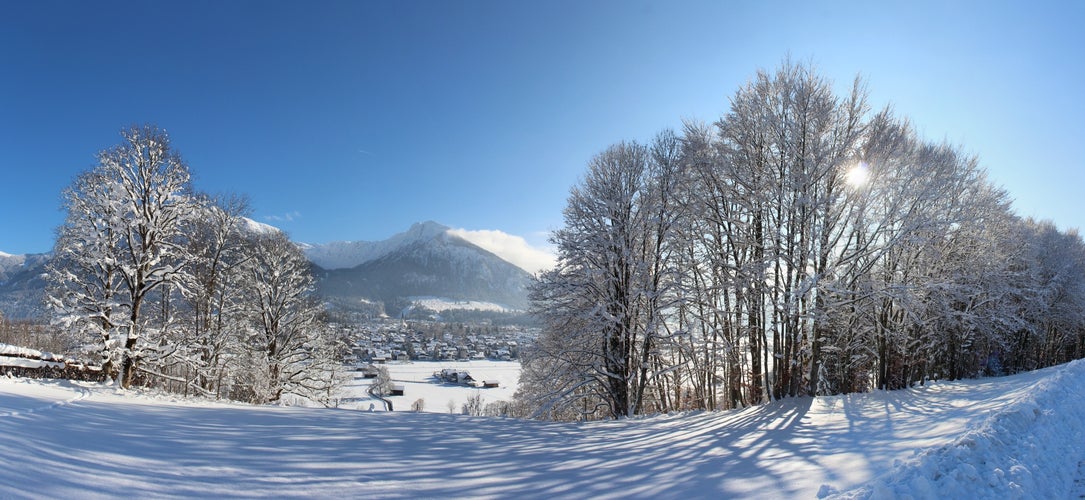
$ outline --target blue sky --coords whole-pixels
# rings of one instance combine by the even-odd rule
[[[118,143],[121,127],[150,121],[166,129],[192,169],[198,190],[248,194],[257,220],[279,226],[300,241],[379,240],[406,229],[414,222],[432,219],[456,228],[499,230],[543,245],[547,231],[560,227],[565,198],[591,156],[618,140],[647,140],[664,127],[679,127],[683,118],[713,121],[726,111],[729,97],[760,68],[775,68],[785,56],[812,62],[843,89],[858,72],[867,79],[875,109],[890,103],[930,140],[949,140],[978,155],[995,183],[1008,189],[1020,214],[1055,220],[1060,227],[1085,227],[1085,93],[1085,3],[1012,2],[734,2],[505,2],[473,1],[397,2],[69,2],[45,1],[6,3],[0,29],[0,252],[48,252],[61,217],[60,193],[77,173],[93,165],[95,152]]]

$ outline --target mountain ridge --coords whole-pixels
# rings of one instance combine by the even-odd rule
[[[519,267],[465,239],[450,233],[447,227],[431,222],[414,224],[411,229],[379,243],[380,254],[349,268],[325,269],[317,263],[318,290],[322,296],[347,299],[348,303],[364,299],[381,301],[389,310],[397,310],[413,297],[425,296],[442,297],[457,301],[482,301],[500,305],[509,309],[522,310],[527,307],[527,286],[532,276]]]
[[[349,269],[379,258],[401,246],[417,241],[425,240],[447,233],[451,228],[432,221],[426,221],[413,224],[408,230],[394,235],[386,239],[377,241],[355,240],[343,240],[320,244],[298,243],[310,261],[325,270]]]
[[[414,305],[413,297],[434,297],[467,304],[477,302],[493,304],[506,311],[526,310],[527,304],[527,285],[533,277],[524,269],[452,232],[449,227],[432,221],[414,223],[409,229],[384,240],[372,242],[336,242],[326,245],[298,244],[312,264],[317,294],[335,308],[395,313]],[[42,274],[51,254],[32,254],[18,255],[0,254],[0,314],[14,318],[43,317],[44,280]],[[280,230],[273,226],[242,218],[239,228],[257,234]]]

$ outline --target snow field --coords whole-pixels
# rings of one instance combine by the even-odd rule
[[[480,396],[484,405],[500,401],[511,401],[516,391],[521,369],[519,362],[478,360],[472,361],[441,362],[435,361],[395,362],[386,364],[393,381],[404,386],[405,392],[403,396],[391,396],[387,397],[393,404],[394,411],[410,411],[413,403],[420,398],[424,401],[424,411],[434,413],[450,413],[450,404],[454,409],[453,413],[460,413],[463,405],[474,395]],[[341,407],[366,410],[373,404],[375,410],[383,411],[383,404],[366,393],[373,379],[362,379],[360,373],[352,372],[355,378],[344,388],[345,402]],[[496,380],[501,384],[496,388],[476,388],[441,382],[434,379],[432,373],[448,368],[467,371],[478,381]]]
[[[885,498],[968,498],[979,499],[1032,498],[1040,499],[1067,498],[1081,480],[1079,468],[1085,454],[1085,359],[1048,369],[1051,374],[950,444],[929,449],[906,461],[898,462],[890,472],[861,487],[837,496],[850,499]],[[823,487],[819,497],[831,492],[830,487]]]
[[[502,305],[490,302],[478,301],[467,301],[455,300],[439,297],[425,296],[423,297],[409,297],[412,303],[412,307],[422,307],[435,312],[440,313],[450,310],[468,310],[498,312],[514,312],[517,310],[508,308]]]
[[[0,391],[0,419],[22,416],[53,409],[87,397],[91,391],[74,386],[67,382],[25,380],[16,378],[7,378]]]
[[[0,378],[0,498],[344,497],[357,498],[812,498],[844,491],[842,498],[1065,498],[1077,478],[1085,403],[1085,364],[1077,363],[1005,378],[936,383],[910,390],[818,398],[796,398],[736,411],[675,414],[625,420],[574,424],[449,415],[443,397],[432,395],[436,413],[395,412],[242,405],[125,391],[104,384]],[[440,363],[415,363],[389,367],[403,380],[450,366]],[[485,379],[484,362],[470,362],[468,370]],[[408,389],[403,408],[419,397]]]

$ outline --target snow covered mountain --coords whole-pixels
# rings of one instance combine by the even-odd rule
[[[313,273],[317,280],[317,289],[326,301],[338,307],[370,311],[376,308],[394,316],[407,307],[424,307],[431,310],[462,309],[491,311],[524,310],[528,304],[526,287],[532,278],[526,271],[458,235],[446,226],[430,221],[416,224],[406,231],[382,241],[335,242],[323,245],[299,244],[314,266]],[[13,318],[39,317],[43,315],[42,305],[45,283],[41,277],[49,254],[11,255],[0,253],[0,313]],[[278,231],[275,227],[244,218],[242,228],[256,234]]]
[[[258,235],[263,234],[269,234],[281,232],[279,228],[263,223],[254,220],[246,217],[242,217],[239,226],[242,231],[246,231],[249,233]]]
[[[434,222],[414,224],[408,231],[379,242],[338,242],[327,245],[302,247],[317,268],[318,290],[324,297],[334,299],[341,304],[381,301],[389,313],[410,305],[415,297],[437,297],[456,301],[494,303],[512,309],[524,309],[527,305],[527,285],[532,278],[527,272],[472,243],[450,232],[449,228]]]
[[[311,262],[323,269],[328,270],[349,269],[380,258],[399,249],[420,242],[424,242],[443,235],[448,232],[449,228],[432,221],[417,223],[405,232],[397,234],[383,241],[338,241],[320,245],[299,244]]]
[[[50,254],[36,254],[12,255],[0,252],[0,314],[12,318],[22,318],[39,316],[41,312],[45,283],[42,277],[45,265],[50,258]]]

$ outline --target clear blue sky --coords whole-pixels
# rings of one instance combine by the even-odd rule
[[[198,190],[245,193],[252,199],[255,219],[280,226],[305,243],[384,238],[430,218],[454,227],[502,230],[541,245],[546,231],[560,227],[565,198],[591,156],[619,139],[647,140],[664,127],[679,127],[683,117],[711,121],[726,111],[729,97],[760,68],[774,68],[786,56],[811,62],[843,88],[859,72],[867,78],[875,108],[891,103],[931,140],[947,139],[978,155],[994,181],[1011,191],[1019,213],[1054,220],[1061,228],[1085,226],[1085,2],[781,2],[440,1],[428,2],[193,2],[29,1],[5,3],[0,25],[0,252],[47,252],[62,217],[59,194],[77,173],[93,165],[95,152],[118,143],[121,127],[150,121],[166,129],[193,170]]]

